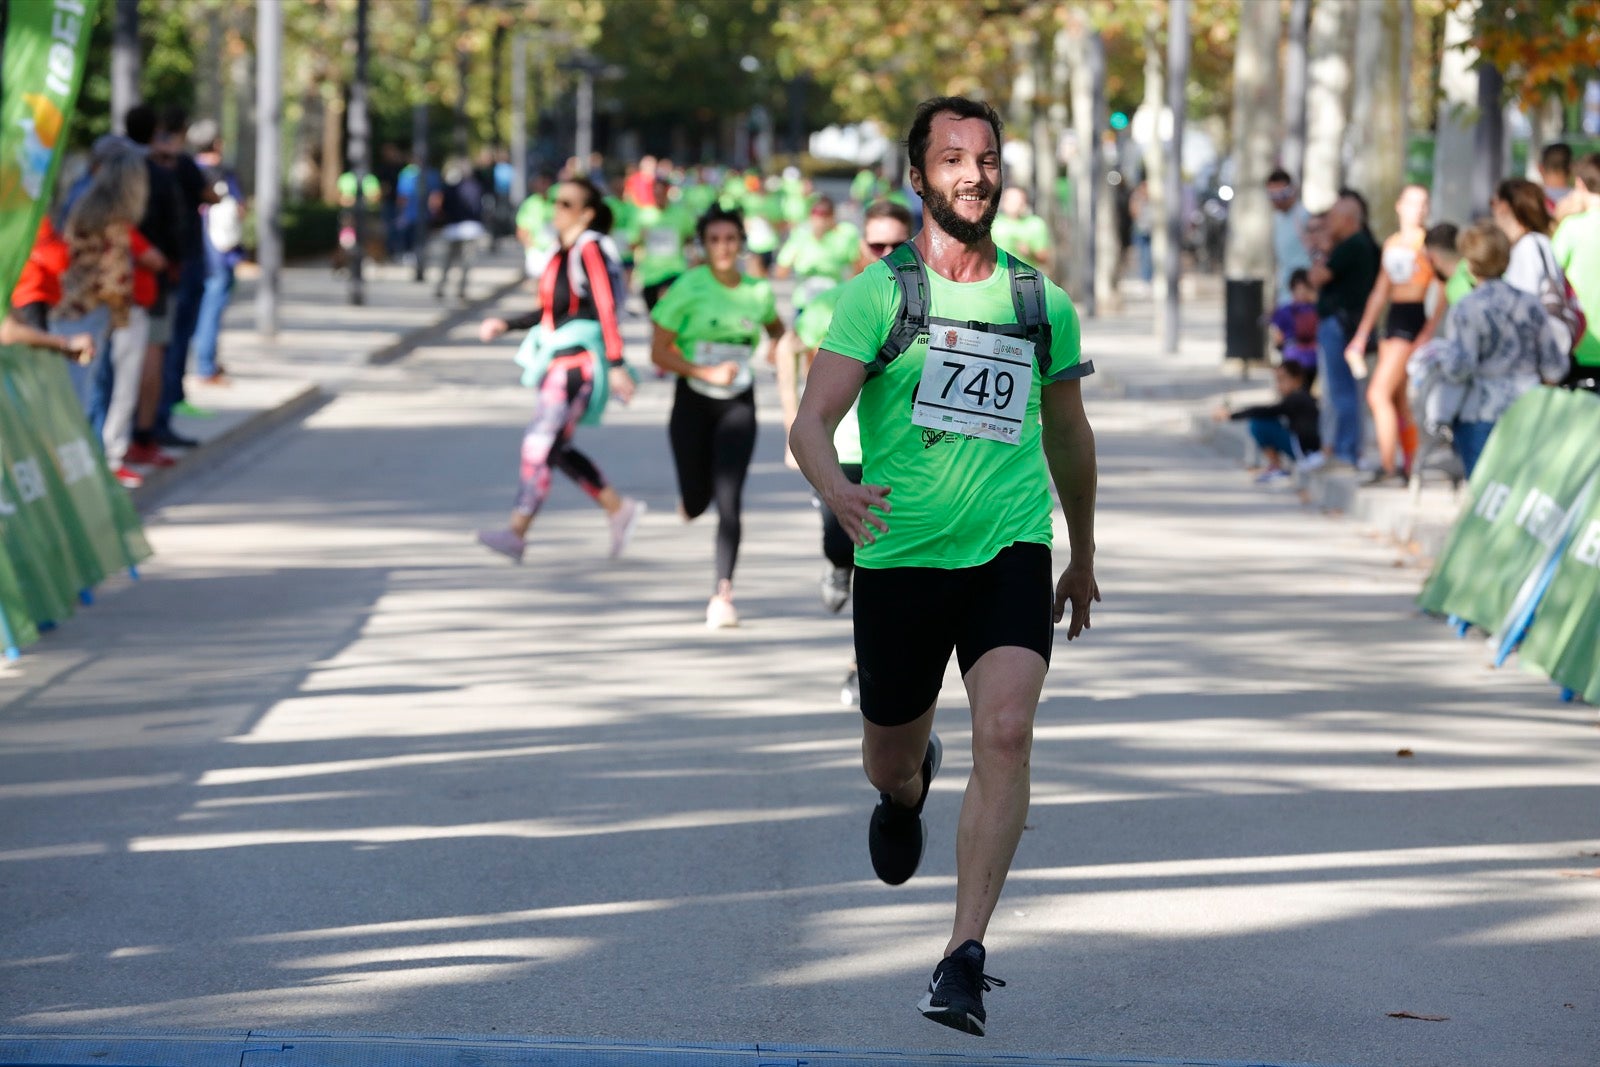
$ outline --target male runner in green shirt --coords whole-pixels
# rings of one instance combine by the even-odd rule
[[[959,818],[954,930],[919,1009],[932,1020],[980,1036],[985,1032],[983,940],[1017,846],[1029,805],[1029,764],[1033,724],[1051,650],[1053,625],[1070,610],[1069,641],[1089,626],[1091,602],[1100,599],[1093,571],[1096,468],[1093,435],[1082,406],[1080,380],[1093,368],[1081,362],[1077,316],[1064,292],[1046,281],[1042,289],[1050,328],[1047,342],[1016,338],[1015,265],[989,236],[1002,186],[999,119],[989,104],[948,96],[921,104],[907,138],[910,178],[925,207],[925,228],[894,258],[916,249],[929,293],[927,331],[885,365],[881,353],[896,324],[901,292],[889,265],[876,262],[846,285],[807,382],[789,441],[798,465],[857,546],[854,599],[866,775],[881,794],[869,824],[869,852],[880,879],[898,885],[915,873],[926,843],[921,811],[943,750],[932,728],[938,691],[951,650],[956,651],[972,709],[972,769]],[[843,475],[832,439],[836,427],[858,397],[865,479],[855,486]],[[1063,502],[1071,560],[1051,590],[1052,479]]]
[[[1049,227],[1043,218],[1031,212],[1027,193],[1019,187],[1009,187],[1002,195],[1000,211],[993,224],[992,237],[998,246],[1026,261],[1038,265],[1047,264],[1051,245]]]

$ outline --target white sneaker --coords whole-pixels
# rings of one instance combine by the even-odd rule
[[[1326,456],[1321,452],[1315,452],[1301,458],[1296,465],[1299,471],[1308,473],[1322,469],[1326,464]]]
[[[709,600],[706,615],[706,627],[711,630],[737,627],[739,623],[738,615],[730,596],[716,595]]]
[[[616,559],[621,555],[628,543],[639,521],[648,509],[644,502],[628,497],[615,514],[608,517],[611,535],[609,558]]]

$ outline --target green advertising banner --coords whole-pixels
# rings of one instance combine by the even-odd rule
[[[1530,585],[1562,546],[1570,532],[1571,509],[1600,465],[1600,397],[1585,393],[1537,387],[1522,396],[1502,415],[1471,478],[1469,499],[1419,596],[1418,605],[1427,611],[1455,616],[1497,634],[1526,598]]]
[[[90,35],[100,0],[6,0],[3,59],[0,63],[0,291],[9,297],[33,244],[40,217],[47,208],[66,143],[66,131],[82,80]]]
[[[1520,655],[1524,664],[1547,673],[1555,682],[1583,696],[1587,702],[1600,705],[1600,476],[1596,476],[1587,495],[1586,506],[1575,518],[1572,534],[1521,646]]]
[[[0,348],[0,555],[0,620],[7,650],[21,648],[36,638],[38,624],[64,621],[89,590],[114,571],[135,566],[151,554],[135,511],[124,489],[117,483],[80,408],[62,358],[56,353],[16,346]]]

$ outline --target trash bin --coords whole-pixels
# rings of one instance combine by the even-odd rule
[[[1266,361],[1266,340],[1264,299],[1265,281],[1259,278],[1234,279],[1230,278],[1225,281],[1225,357],[1250,362]]]

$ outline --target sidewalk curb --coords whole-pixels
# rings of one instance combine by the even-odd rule
[[[265,435],[282,425],[305,417],[334,398],[335,393],[311,381],[278,404],[253,413],[217,437],[202,442],[173,467],[152,469],[144,475],[143,485],[129,492],[137,510],[144,513],[156,507],[160,499],[187,479],[213,470]],[[394,363],[416,349],[438,341],[520,287],[524,280],[520,278],[496,286],[490,293],[448,313],[429,325],[419,327],[366,354],[358,365],[379,366]]]
[[[277,405],[252,414],[228,430],[194,448],[173,467],[150,469],[139,488],[129,491],[135,505],[141,513],[156,505],[159,499],[191,477],[213,470],[254,441],[279,426],[307,415],[331,399],[331,395],[314,383],[308,383]]]
[[[386,365],[396,361],[417,348],[443,340],[453,330],[476,317],[487,307],[503,299],[521,287],[525,283],[525,278],[518,278],[497,287],[486,296],[478,298],[448,313],[431,325],[420,327],[367,354],[363,362],[370,366]]]

